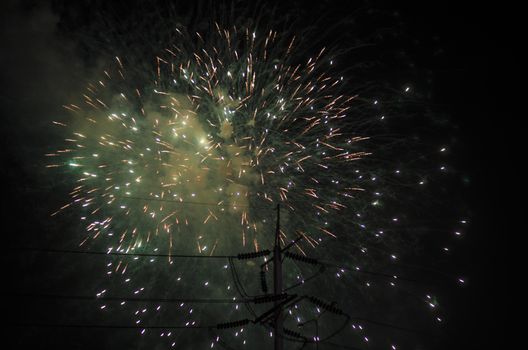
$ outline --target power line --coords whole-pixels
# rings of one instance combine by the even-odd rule
[[[137,325],[114,325],[92,324],[80,324],[42,323],[20,323],[16,324],[8,324],[7,327],[26,327],[49,328],[85,328],[116,329],[212,329],[216,328],[216,325],[204,326],[198,326],[194,325],[186,326],[162,325],[157,326],[153,325],[145,325],[141,326]]]
[[[164,254],[142,253],[133,253],[113,252],[89,251],[85,251],[62,249],[40,248],[22,247],[17,248],[13,248],[16,250],[27,251],[32,251],[46,253],[57,253],[74,254],[97,255],[125,256],[142,257],[158,257],[181,258],[206,258],[227,259],[231,258],[238,259],[240,255],[195,255],[173,254]]]
[[[180,205],[197,205],[204,206],[227,207],[250,208],[258,207],[260,210],[264,207],[261,205],[247,205],[227,203],[217,202],[219,203],[208,202],[186,201],[181,201],[172,199],[154,198],[150,197],[134,196],[122,196],[114,195],[115,198],[127,199],[140,200],[172,203]],[[270,207],[265,209],[273,210],[274,208]]]
[[[365,270],[343,266],[338,265],[334,263],[325,262],[323,261],[319,261],[318,264],[328,267],[331,267],[340,269],[345,270],[349,272],[353,272],[363,274],[367,274],[376,276],[381,277],[385,277],[389,279],[396,280],[418,283],[423,283],[423,281],[421,281],[404,277],[401,277],[393,274],[393,275],[385,273]]]
[[[22,247],[18,247],[14,250],[25,251],[30,251],[46,253],[82,254],[89,255],[129,256],[136,257],[157,257],[180,258],[200,258],[233,259],[240,259],[244,258],[246,254],[254,254],[259,252],[238,254],[236,255],[197,255],[175,254],[134,253],[112,252],[90,251],[85,251],[62,249],[42,248]],[[347,267],[324,261],[316,261],[320,265],[340,269],[355,273],[374,275],[374,276],[385,277],[389,279],[396,280],[418,283],[425,283],[422,281],[394,275],[385,273],[353,268]],[[272,260],[268,260],[269,263]]]
[[[430,337],[434,336],[433,335],[424,330],[410,328],[396,325],[379,321],[374,320],[360,317],[353,317],[352,316],[351,321],[363,322],[368,323],[382,327],[389,328],[401,331],[416,333],[429,336]]]
[[[125,325],[78,324],[31,323],[15,325],[23,327],[62,328],[89,328],[114,329],[223,329],[250,323],[260,323],[264,325],[272,319],[271,325],[274,329],[275,337],[286,340],[291,340],[283,335],[282,322],[278,322],[276,315],[281,313],[287,304],[300,301],[305,298],[322,307],[346,318],[341,326],[323,338],[316,341],[305,338],[302,343],[324,343],[342,331],[351,320],[367,322],[380,326],[392,328],[405,331],[416,332],[420,331],[357,317],[351,317],[335,307],[333,303],[326,303],[316,298],[308,297],[296,298],[296,296],[283,294],[289,298],[281,302],[278,298],[279,294],[276,289],[272,295],[264,295],[264,297],[277,297],[264,302],[274,302],[274,307],[258,317],[249,304],[256,303],[261,296],[249,296],[239,278],[237,270],[233,263],[233,259],[243,259],[256,258],[271,253],[267,251],[247,253],[235,255],[194,255],[135,253],[87,251],[40,248],[19,248],[18,250],[32,251],[46,253],[101,255],[144,257],[193,258],[206,258],[229,259],[233,281],[241,299],[226,298],[222,299],[198,298],[165,298],[104,296],[37,294],[10,294],[9,296],[24,298],[60,299],[129,302],[194,303],[243,303],[255,318],[254,322],[247,319],[240,321],[223,323],[210,326],[161,326]],[[298,286],[322,273],[325,266],[343,269],[353,272],[365,273],[390,278],[396,277],[388,274],[360,270],[343,267],[327,262],[321,262],[311,258],[298,256],[287,251],[296,241],[281,250],[280,244],[275,246],[273,260],[277,265],[277,260],[281,262],[283,252],[286,251],[285,256],[311,264],[319,265],[321,269],[308,278],[285,289],[279,284],[281,293]],[[209,205],[210,203],[195,202],[194,204]],[[277,233],[281,232],[277,223]]]
[[[182,201],[170,199],[158,198],[147,197],[135,196],[122,196],[114,195],[115,198],[125,199],[142,200],[160,202],[165,202],[177,204],[182,205],[191,205],[214,206],[233,206],[246,208],[250,206],[244,205],[239,205],[227,204],[219,202],[219,203],[206,202],[186,201]]]
[[[112,256],[150,257],[169,258],[193,258],[230,259],[238,259],[240,260],[259,257],[259,254],[267,255],[268,251],[255,252],[249,253],[243,253],[235,255],[196,255],[174,254],[134,253],[112,252],[90,251],[85,251],[62,249],[41,248],[23,247],[18,247],[13,250],[26,251],[31,251],[45,253],[53,253],[76,254],[89,255]],[[395,281],[402,281],[422,284],[426,283],[423,281],[380,272],[371,271],[343,266],[332,263],[321,261],[316,261],[320,266],[336,268],[341,270],[345,270],[349,272],[363,274],[371,275],[379,277],[383,277]],[[300,283],[295,284],[287,289],[288,290],[316,277],[324,271],[318,271],[317,273]],[[272,261],[271,259],[266,262]]]
[[[182,302],[193,303],[242,303],[253,302],[255,299],[240,299],[226,298],[222,299],[200,298],[187,298],[189,297],[174,298],[138,297],[103,296],[105,295],[98,296],[80,295],[51,294],[33,293],[2,293],[3,296],[26,298],[32,298],[74,300],[90,300],[113,301],[147,302],[178,303]]]
[[[23,293],[2,293],[2,296],[17,297],[40,298],[49,299],[94,300],[109,301],[148,302],[174,303],[178,302],[197,303],[248,303],[255,302],[256,298],[246,299],[220,299],[198,298],[134,298],[128,297],[106,296],[67,295],[47,294]],[[409,332],[423,334],[428,334],[423,330],[409,328],[361,317],[353,317],[347,316],[347,324],[353,321],[365,322],[379,326]],[[179,327],[167,326],[139,327],[118,326],[108,326],[118,328],[177,328]],[[79,327],[93,328],[106,327],[106,325],[79,325]],[[201,328],[215,328],[216,326],[204,327]],[[297,302],[304,298],[294,300]],[[57,325],[59,328],[63,325]],[[66,328],[70,325],[64,325]],[[73,328],[78,325],[72,325]],[[181,327],[185,329],[190,327]],[[270,298],[269,302],[273,301]],[[54,327],[54,325],[49,326]]]

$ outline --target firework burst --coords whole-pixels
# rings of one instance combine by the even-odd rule
[[[167,47],[163,55],[155,57],[152,74],[142,74],[126,68],[126,60],[118,57],[100,80],[87,86],[82,103],[63,106],[73,114],[69,122],[54,122],[69,130],[68,147],[49,155],[59,160],[49,167],[69,167],[78,180],[71,194],[73,200],[61,209],[76,204],[86,212],[86,240],[112,235],[113,249],[129,251],[159,240],[172,249],[193,231],[194,246],[200,251],[210,248],[211,253],[235,241],[258,248],[262,239],[259,235],[272,215],[270,209],[280,203],[288,214],[283,235],[285,241],[300,234],[314,248],[325,237],[335,237],[326,219],[356,206],[356,194],[364,190],[357,179],[345,176],[353,164],[369,154],[360,144],[366,138],[354,132],[354,125],[363,123],[350,112],[356,98],[342,93],[342,78],[332,76],[327,70],[329,64],[324,49],[304,62],[296,62],[295,38],[285,39],[272,30],[260,36],[250,29],[224,29],[217,26],[217,30],[206,37],[198,33],[191,36],[180,30],[174,44]]]

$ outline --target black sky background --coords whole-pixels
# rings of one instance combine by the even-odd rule
[[[502,10],[479,2],[451,3],[439,2],[393,2],[371,1],[366,5],[390,13],[399,13],[398,20],[406,35],[396,41],[415,64],[416,71],[426,74],[423,89],[430,91],[432,104],[437,112],[448,115],[458,127],[456,153],[452,156],[456,167],[469,184],[464,189],[465,205],[471,209],[471,224],[466,237],[453,257],[450,269],[464,271],[469,282],[465,288],[453,291],[448,304],[450,323],[441,344],[443,349],[482,349],[503,348],[504,327],[510,317],[505,300],[509,287],[506,262],[512,231],[502,216],[506,199],[503,195],[504,156],[511,147],[506,141],[512,131],[506,129],[522,125],[506,107],[515,94],[503,98],[504,90],[513,90],[519,61],[512,53],[516,44],[511,34],[516,32],[515,10],[506,8]],[[40,222],[43,195],[33,197],[31,187],[35,184],[33,168],[27,165],[29,158],[42,156],[33,153],[34,148],[20,151],[19,145],[24,144],[23,137],[29,137],[34,145],[46,145],[47,139],[38,139],[37,131],[45,121],[27,115],[37,107],[59,112],[61,106],[52,106],[65,95],[54,90],[53,85],[77,87],[76,73],[80,77],[89,69],[72,56],[71,65],[63,71],[61,54],[54,61],[53,52],[73,53],[75,49],[67,46],[61,47],[62,41],[45,30],[52,30],[59,16],[49,6],[36,2],[10,2],[0,5],[2,22],[0,50],[1,74],[1,162],[4,190],[2,202],[4,252],[2,262],[4,284],[2,293],[21,286],[38,289],[43,279],[53,283],[60,273],[60,262],[25,261],[24,255],[13,248],[21,245],[52,246],[54,241],[49,239],[50,234],[41,234],[42,230],[53,231],[53,224]],[[72,330],[60,341],[61,331],[49,333],[35,332],[35,338],[23,344],[49,344],[57,348],[83,349],[98,344],[90,331]],[[5,306],[4,323],[13,326],[14,315],[32,314],[18,299],[2,296]],[[348,2],[323,2],[335,19],[354,10]],[[14,339],[22,335],[17,327],[3,328],[5,339]],[[64,71],[51,84],[48,74]],[[64,312],[59,304],[55,312]],[[29,236],[33,237],[31,244],[26,244]],[[317,17],[315,7],[310,16]],[[35,11],[44,15],[35,18]]]

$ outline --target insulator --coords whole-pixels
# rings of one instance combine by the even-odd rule
[[[269,255],[271,252],[268,250],[264,250],[262,251],[247,253],[242,253],[237,255],[237,259],[241,260],[248,259],[257,258],[263,256]]]
[[[285,334],[294,337],[304,339],[306,338],[303,336],[298,332],[285,328],[283,328],[284,335]]]
[[[309,296],[308,299],[309,300],[316,305],[328,311],[339,315],[343,315],[344,313],[343,311],[331,304],[325,302],[317,298]]]
[[[285,252],[285,256],[291,259],[301,261],[306,263],[315,265],[318,264],[318,260],[317,260],[313,258],[306,257],[301,255],[290,252],[286,251],[288,252]]]
[[[249,323],[251,321],[247,319],[245,319],[243,320],[236,321],[225,323],[217,324],[216,328],[218,329],[222,329],[233,328],[243,326]]]

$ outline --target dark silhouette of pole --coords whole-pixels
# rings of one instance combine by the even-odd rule
[[[282,284],[282,261],[281,256],[280,233],[280,206],[278,203],[277,208],[277,219],[275,237],[274,254],[273,258],[274,270],[274,295],[277,296],[281,294],[283,289]],[[276,311],[275,309],[274,324],[275,333],[274,336],[274,350],[283,350],[283,321],[282,308],[280,305],[280,301],[276,300],[275,303]]]

